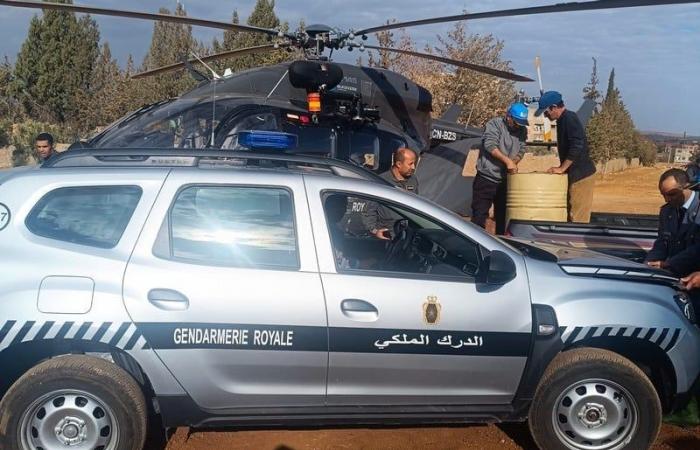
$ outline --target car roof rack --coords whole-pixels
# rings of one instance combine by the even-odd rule
[[[329,173],[337,176],[355,178],[390,185],[388,181],[368,169],[335,158],[291,154],[287,153],[268,153],[256,151],[205,149],[177,149],[150,148],[148,149],[75,149],[59,153],[41,165],[41,169],[50,168],[69,168],[90,167],[113,168],[137,167],[160,168],[188,167],[217,168],[235,167],[240,168],[258,168],[284,170],[294,170],[302,172],[314,172]]]

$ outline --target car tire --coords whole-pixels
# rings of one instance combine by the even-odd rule
[[[40,448],[47,450],[73,447],[110,450],[139,450],[143,448],[147,427],[147,408],[143,393],[136,381],[120,367],[104,359],[82,355],[70,355],[52,358],[37,365],[28,371],[13,384],[0,402],[0,449]]]
[[[647,449],[653,444],[659,431],[662,416],[660,400],[652,383],[639,367],[619,354],[601,349],[584,348],[567,351],[558,355],[548,367],[538,385],[529,413],[529,426],[535,442],[542,450],[560,450],[564,449],[589,450]]]

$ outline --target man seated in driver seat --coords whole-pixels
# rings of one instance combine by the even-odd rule
[[[393,155],[393,163],[390,170],[380,175],[380,176],[396,186],[406,191],[418,195],[418,179],[414,176],[418,157],[416,152],[410,148],[401,147],[396,150]],[[401,218],[388,209],[381,206],[374,202],[369,202],[366,213],[364,214],[365,224],[371,234],[380,239],[387,240],[391,239],[391,230],[395,221]]]

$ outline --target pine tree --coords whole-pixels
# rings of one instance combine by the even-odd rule
[[[82,17],[78,20],[73,13],[62,11],[48,10],[43,13],[42,18],[34,17],[30,24],[30,30],[18,56],[15,71],[14,91],[22,101],[27,113],[34,117],[64,123],[73,121],[76,117],[75,98],[81,90],[87,89],[95,60],[98,54],[99,32],[95,21],[89,16]],[[61,3],[72,3],[71,0],[65,0]]]
[[[149,70],[181,61],[185,58],[191,58],[191,51],[200,51],[199,47],[192,35],[192,27],[188,25],[165,22],[155,22],[150,48],[143,61],[141,71]],[[195,85],[195,81],[184,72],[175,72],[136,80],[134,84],[136,89],[144,104],[178,96]],[[182,4],[178,3],[174,15],[187,16]],[[158,11],[163,14],[171,14],[168,9],[162,8]]]
[[[239,36],[239,32],[235,30],[225,30],[223,37],[223,49],[227,50],[235,48],[236,40]],[[238,11],[234,10],[232,17],[232,24],[240,24],[240,20],[239,18]]]
[[[11,93],[11,86],[13,78],[13,73],[14,69],[8,58],[6,56],[5,59],[0,65],[0,118],[2,118],[9,123],[20,118],[21,114],[21,105],[17,102],[15,98]],[[6,141],[2,137],[3,135],[4,125],[0,123],[0,147],[6,145]]]
[[[224,30],[223,40],[221,42],[215,37],[212,44],[212,53],[218,53],[235,49],[236,47],[236,40],[239,36],[239,32],[235,30]],[[226,68],[231,67],[235,63],[233,58],[228,58],[213,62],[211,66],[221,74],[222,74]],[[231,23],[234,24],[239,24],[240,22],[239,16],[237,10],[234,10]]]
[[[256,67],[275,64],[293,59],[293,55],[285,50],[275,50],[277,51],[265,52],[259,54],[242,56],[232,59],[226,67],[231,68],[234,72]],[[257,0],[255,7],[251,14],[246,21],[248,25],[264,28],[273,29],[279,29],[286,32],[289,28],[287,23],[281,23],[274,11],[275,4],[274,0]],[[244,48],[268,44],[273,42],[270,36],[258,33],[238,32],[234,35],[230,35],[232,40],[223,43],[226,50]],[[234,20],[238,17],[234,14]]]
[[[127,62],[123,74],[121,93],[121,98],[122,98],[127,112],[137,109],[145,104],[144,100],[139,95],[138,80],[131,79],[131,76],[137,72],[133,57],[130,53],[127,58]]]
[[[78,129],[84,133],[92,131],[97,127],[107,125],[128,112],[128,97],[124,95],[125,89],[126,74],[121,71],[116,60],[112,57],[109,45],[105,43],[102,47],[98,58],[94,66],[88,90],[82,92],[77,101],[80,111]]]
[[[9,93],[19,100],[23,108],[24,112],[35,117],[41,117],[45,119],[53,114],[41,104],[36,104],[33,95],[34,87],[40,74],[35,65],[41,59],[43,50],[42,45],[43,42],[41,37],[42,23],[41,19],[35,15],[31,19],[27,37],[22,45],[15,64],[13,80],[8,88]]]
[[[595,101],[598,105],[600,102],[601,94],[598,88],[599,81],[597,73],[597,62],[596,58],[592,58],[593,64],[591,78],[587,86],[583,88],[584,99],[589,99]]]

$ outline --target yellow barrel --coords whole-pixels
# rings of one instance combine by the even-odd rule
[[[540,173],[520,173],[508,175],[508,181],[506,223],[513,219],[567,222],[567,190],[568,186],[567,175]]]

